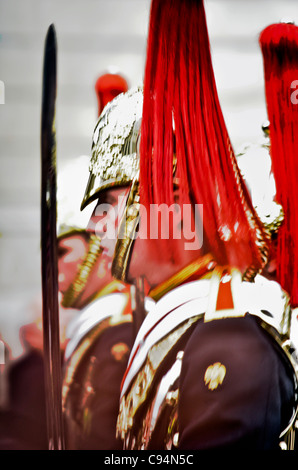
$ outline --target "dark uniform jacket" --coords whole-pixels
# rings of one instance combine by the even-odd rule
[[[134,345],[123,383],[117,429],[126,449],[275,449],[279,448],[280,440],[286,446],[289,439],[294,439],[292,430],[286,437],[289,427],[294,426],[296,413],[297,365],[294,347],[289,339],[291,316],[287,295],[276,282],[257,276],[254,283],[241,282],[240,273],[235,272],[230,276],[212,278],[187,283],[176,288],[158,301],[145,320]]]
[[[116,437],[116,425],[119,407],[119,403],[121,382],[126,368],[133,341],[134,332],[132,318],[130,298],[128,293],[117,293],[107,295],[96,300],[81,313],[75,326],[71,324],[72,336],[66,349],[66,361],[63,385],[63,405],[66,433],[66,448],[82,450],[117,450],[122,449],[122,441]]]

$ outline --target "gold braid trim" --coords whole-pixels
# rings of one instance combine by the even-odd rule
[[[66,401],[77,370],[86,355],[95,342],[104,331],[113,326],[117,326],[123,323],[128,323],[132,321],[131,315],[123,315],[119,314],[119,315],[107,318],[99,323],[83,340],[79,345],[71,357],[69,364],[66,369],[65,375],[62,388],[62,400],[63,410],[65,409]]]
[[[175,348],[176,344],[189,329],[200,317],[199,315],[189,319],[181,324],[173,331],[167,335],[151,348],[143,365],[133,381],[127,394],[123,396],[120,402],[120,407],[117,424],[117,435],[121,437],[122,441],[126,439],[126,434],[130,432],[134,426],[134,418],[137,411],[146,400],[158,368],[173,348]]]
[[[149,296],[157,301],[164,295],[168,292],[184,282],[191,277],[195,275],[205,275],[206,271],[210,271],[214,268],[216,264],[211,254],[207,254],[191,263],[178,272],[158,286],[154,288],[149,292]],[[203,273],[200,272],[203,271]]]

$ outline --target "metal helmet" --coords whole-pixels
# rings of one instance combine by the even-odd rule
[[[142,87],[131,88],[128,92],[119,95],[105,107],[95,127],[92,145],[92,155],[89,168],[90,173],[84,197],[80,208],[83,209],[98,197],[101,192],[110,188],[122,186],[131,186],[126,209],[136,202],[138,195],[139,161],[139,142],[143,100]],[[126,267],[133,239],[131,234],[136,228],[138,219],[137,215],[129,216],[125,214],[120,228],[123,232],[123,223],[125,227],[125,235],[117,240],[112,268],[113,276],[122,281],[126,281]]]
[[[139,130],[141,121],[143,98],[142,89],[138,87],[121,94],[107,104],[98,120],[93,133],[92,150],[92,154],[89,169],[90,172],[86,190],[81,206],[81,211],[94,200],[97,199],[100,192],[106,189],[117,186],[129,185],[138,176],[139,170],[139,158],[138,154]]]

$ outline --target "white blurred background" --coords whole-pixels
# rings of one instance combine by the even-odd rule
[[[21,350],[18,335],[20,326],[30,320],[39,307],[40,287],[40,132],[41,86],[44,40],[49,24],[55,23],[58,41],[57,150],[58,169],[73,158],[83,154],[89,154],[93,129],[97,116],[97,104],[94,89],[95,80],[113,66],[128,80],[129,87],[141,83],[143,71],[150,0],[0,0],[0,79],[5,85],[5,103],[0,105],[0,334],[7,342],[11,350],[12,357],[17,357]],[[260,31],[271,23],[286,19],[298,22],[298,0],[205,0],[206,11],[217,83],[224,114],[233,145],[236,151],[244,142],[255,142],[262,137],[261,125],[266,119],[266,112],[263,87],[263,68],[258,39]]]

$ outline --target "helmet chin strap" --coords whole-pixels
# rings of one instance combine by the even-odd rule
[[[82,296],[91,272],[98,258],[102,251],[100,244],[101,244],[101,239],[95,235],[90,235],[89,248],[85,258],[80,267],[76,275],[74,280],[69,287],[63,296],[62,303],[61,303],[63,307],[68,308],[73,307],[74,305],[79,299]]]
[[[139,222],[139,187],[138,180],[136,177],[133,182],[127,199],[126,208],[120,223],[117,240],[112,265],[112,274],[115,278],[124,282],[127,282],[130,256],[133,243]]]

